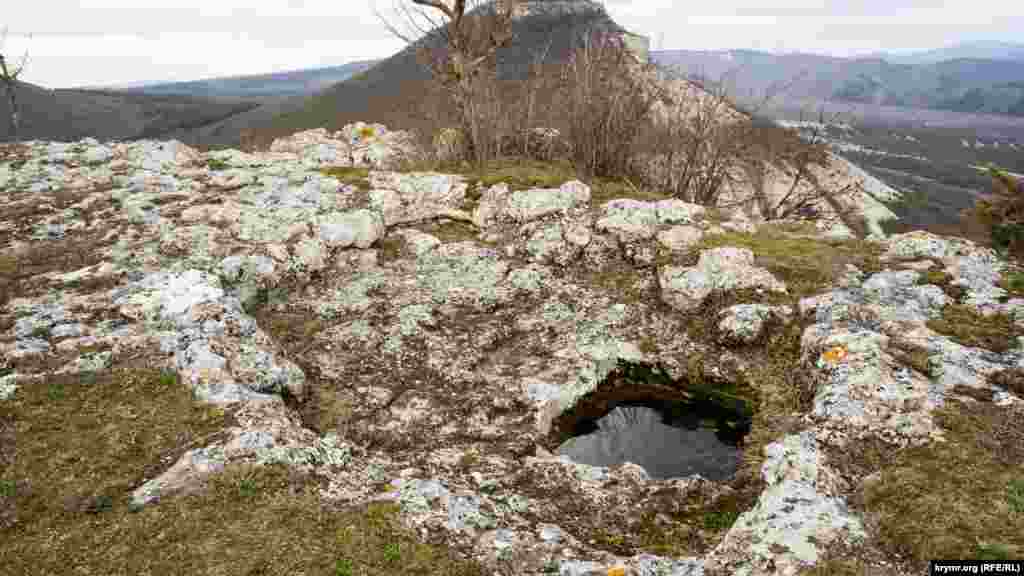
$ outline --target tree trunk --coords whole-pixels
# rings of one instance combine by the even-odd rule
[[[14,143],[19,143],[19,116],[13,84],[8,84],[7,89],[9,102],[11,109],[10,116],[11,130]]]
[[[3,72],[2,79],[5,85],[6,90],[10,107],[10,121],[13,140],[17,144],[19,141],[18,136],[19,122],[19,118],[16,99],[15,88],[15,80],[7,72],[6,63],[2,54],[0,56],[0,68]]]

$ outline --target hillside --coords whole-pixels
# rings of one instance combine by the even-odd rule
[[[273,98],[312,94],[331,85],[342,81],[373,66],[379,60],[364,60],[351,62],[338,66],[296,70],[268,74],[222,77],[182,82],[148,84],[128,88],[110,89],[119,92],[150,95],[183,95],[197,97],[226,98]]]
[[[926,64],[897,64],[881,58],[848,59],[809,54],[774,54],[749,50],[709,51],[672,50],[652,53],[652,59],[660,64],[677,68],[683,73],[713,80],[725,79],[730,89],[738,98],[753,101],[772,95],[796,100],[808,99],[969,112],[1024,116],[1024,60],[967,59],[963,58]]]
[[[961,43],[939,49],[914,52],[903,54],[880,53],[876,55],[895,64],[932,64],[948,60],[965,59],[1008,60],[1024,61],[1024,44],[993,41],[978,41]]]
[[[429,117],[434,113],[445,122],[451,122],[453,112],[449,104],[429,93],[429,72],[419,64],[411,46],[364,72],[309,99],[303,108],[280,116],[268,122],[258,122],[248,127],[253,130],[255,143],[259,146],[266,146],[275,138],[303,130],[322,127],[333,131],[356,121],[374,122],[404,129],[415,129],[432,125]],[[513,21],[514,43],[497,52],[498,76],[505,99],[512,98],[527,74],[531,62],[548,41],[552,42],[545,61],[547,66],[567,60],[573,45],[571,39],[587,33],[623,31],[598,4],[584,0],[572,2],[540,3],[530,2],[530,14]],[[438,48],[442,46],[440,38],[434,32],[420,41],[422,45]],[[558,115],[552,115],[550,126],[559,127]]]
[[[177,95],[157,96],[100,90],[68,89],[51,90],[27,83],[17,83],[16,95],[21,118],[19,135],[22,140],[37,139],[70,141],[91,137],[101,140],[123,140],[164,137],[191,132],[197,128],[257,108],[261,102],[256,99],[230,98],[204,98]],[[0,98],[0,141],[9,141],[12,137],[9,124],[9,104],[7,98]]]

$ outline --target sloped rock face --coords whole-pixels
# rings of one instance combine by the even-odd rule
[[[573,180],[555,189],[513,191],[501,184],[482,191],[477,205],[467,204],[466,183],[456,175],[371,172],[371,191],[357,190],[315,170],[326,155],[320,137],[279,145],[270,154],[216,153],[225,169],[203,168],[203,157],[176,143],[27,143],[24,162],[2,164],[5,256],[16,257],[41,246],[74,246],[83,257],[27,276],[4,307],[0,351],[14,371],[0,379],[0,402],[38,374],[38,359],[58,371],[97,370],[126,354],[177,371],[202,400],[236,408],[236,425],[211,445],[191,451],[134,492],[138,507],[195,485],[199,478],[240,462],[285,462],[323,476],[322,498],[351,505],[379,499],[398,502],[406,524],[465,548],[501,573],[591,574],[618,565],[636,574],[789,574],[815,563],[823,546],[864,538],[864,524],[843,501],[851,489],[832,469],[823,449],[877,436],[901,446],[943,441],[930,415],[955,385],[986,387],[986,374],[1023,363],[1021,347],[1002,353],[961,346],[925,326],[945,301],[941,288],[918,284],[919,271],[895,268],[867,276],[854,268],[840,285],[801,301],[798,310],[751,305],[729,309],[719,319],[736,338],[754,340],[772,314],[813,317],[800,347],[821,381],[801,429],[766,445],[761,475],[766,488],[713,549],[686,558],[623,553],[593,538],[599,529],[668,532],[679,527],[659,513],[729,496],[734,488],[697,477],[653,481],[635,464],[597,469],[544,451],[556,419],[604,382],[621,362],[663,364],[674,378],[683,379],[687,358],[698,353],[717,362],[708,371],[742,370],[743,360],[727,346],[687,338],[684,317],[714,292],[760,289],[767,294],[785,294],[788,288],[739,247],[723,247],[701,251],[696,266],[655,257],[660,250],[681,256],[714,227],[700,207],[669,199],[654,203],[622,198],[596,206],[586,185]],[[969,306],[1020,315],[1024,301],[1004,298],[994,282],[1003,263],[987,250],[927,234],[912,233],[881,240],[892,259],[938,259],[965,291]],[[897,333],[926,347],[934,375],[909,370],[890,354],[890,341]],[[348,408],[322,436],[308,426],[295,401],[329,401]],[[275,321],[297,316],[316,328],[298,333],[276,331]],[[1022,402],[1008,390],[994,387],[998,403]],[[342,154],[329,163],[357,162]]]
[[[896,215],[883,202],[898,199],[901,194],[835,153],[829,152],[823,164],[809,164],[806,174],[798,177],[796,167],[785,163],[781,167],[761,160],[752,165],[748,160],[732,159],[721,168],[729,174],[719,193],[722,205],[729,205],[733,218],[746,214],[762,219],[767,218],[761,198],[769,205],[776,206],[785,199],[800,197],[815,198],[812,209],[820,215],[835,219],[841,211],[850,215],[839,225],[819,228],[837,237],[850,237],[857,220],[863,219],[869,236],[884,237],[879,222],[896,219]],[[647,69],[630,59],[632,74],[643,91],[649,94],[665,94],[669,101],[657,100],[652,107],[650,118],[654,125],[661,127],[674,123],[688,124],[700,116],[702,125],[728,127],[750,121],[749,115],[737,110],[728,99],[713,94],[689,80],[673,78],[658,68]],[[685,154],[641,153],[631,159],[635,166],[655,182],[670,182],[669,175],[685,173]],[[716,156],[708,131],[708,142],[704,143],[708,160]]]

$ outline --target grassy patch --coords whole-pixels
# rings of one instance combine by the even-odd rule
[[[586,270],[582,271],[587,281],[592,287],[606,290],[614,297],[615,301],[629,305],[644,303],[651,297],[650,290],[643,287],[641,277],[631,265],[625,264],[610,265],[598,270]]]
[[[369,168],[363,167],[330,167],[319,170],[326,176],[334,177],[343,184],[347,184],[354,185],[358,190],[367,191],[371,189],[371,184],[369,180]]]
[[[465,176],[470,187],[489,188],[502,182],[509,186],[510,191],[526,190],[532,188],[558,188],[564,183],[578,178],[571,165],[566,162],[546,162],[531,160],[506,159],[494,161],[487,165],[483,171],[471,170],[462,170],[458,172]]]
[[[423,232],[429,234],[437,238],[443,243],[450,243],[466,241],[474,241],[478,240],[479,230],[471,224],[465,222],[446,220],[435,221],[418,227]]]
[[[215,158],[209,158],[206,163],[206,167],[210,170],[224,170],[229,168],[229,164],[222,160]]]
[[[83,510],[102,510],[123,504],[131,490],[169,464],[160,458],[173,459],[189,448],[204,443],[209,436],[221,430],[227,422],[223,411],[193,403],[191,391],[183,385],[168,386],[158,370],[114,370],[97,373],[84,379],[77,374],[51,375],[20,387],[16,396],[0,404],[0,417],[11,425],[10,433],[16,441],[0,446],[0,460],[11,463],[4,469],[4,481],[14,483],[16,495],[8,510],[15,541],[25,539],[26,546],[41,545],[46,531],[63,531],[82,519],[77,515]],[[43,554],[45,548],[30,553]]]
[[[591,187],[591,204],[598,207],[610,200],[620,198],[629,198],[644,201],[655,201],[669,198],[665,194],[636,187],[627,181],[603,178],[582,179],[569,162],[562,160],[543,161],[531,159],[506,158],[492,161],[481,171],[467,165],[443,164],[417,168],[463,175],[468,184],[466,209],[472,210],[484,190],[500,183],[508,185],[510,191],[519,191],[531,189],[557,189],[564,183],[574,180],[579,180]]]
[[[667,194],[640,187],[629,181],[595,178],[591,185],[592,205],[599,206],[615,199],[632,199],[647,202],[654,202],[671,198]]]
[[[956,302],[960,302],[966,294],[967,290],[961,286],[953,284],[954,277],[950,274],[941,269],[932,268],[922,272],[917,282],[918,285],[935,285],[942,289],[946,295]]]
[[[1024,330],[1018,327],[1008,315],[1002,313],[984,316],[969,306],[957,304],[949,304],[942,309],[941,317],[927,321],[927,326],[936,332],[946,335],[955,341],[965,346],[984,348],[1002,354],[1016,346],[1016,338],[1024,334]]]
[[[194,492],[167,497],[136,512],[129,507],[130,490],[170,466],[185,450],[210,444],[230,422],[230,416],[216,407],[194,403],[189,389],[158,370],[118,370],[99,374],[94,384],[82,385],[74,375],[49,377],[44,381],[23,384],[14,396],[0,404],[0,545],[5,575],[55,574],[170,575],[184,574],[367,575],[483,574],[477,565],[456,558],[448,547],[423,544],[400,526],[395,505],[377,504],[345,510],[334,508],[318,498],[318,481],[282,466],[236,466],[209,479]]]
[[[44,542],[17,542],[17,551],[33,552],[33,544],[41,548],[32,555],[14,554],[11,574],[63,573],[158,574],[337,575],[412,575],[443,574],[475,576],[484,574],[478,565],[456,558],[448,548],[420,543],[397,523],[397,505],[376,504],[348,510],[334,509],[317,497],[317,481],[277,465],[261,467],[240,466],[209,479],[200,491],[163,500],[134,514],[117,505],[101,514],[82,516],[78,522],[65,527],[59,545],[47,547]]]
[[[298,408],[305,425],[321,434],[342,428],[353,418],[354,408],[350,397],[346,395],[347,388],[321,378],[319,367],[315,360],[309,360],[310,350],[317,345],[317,334],[328,328],[330,324],[322,318],[300,313],[279,313],[261,309],[255,313],[256,320],[274,340],[282,344],[289,354],[303,370],[307,376],[307,396]]]
[[[402,257],[405,241],[401,236],[395,235],[388,235],[377,241],[378,249],[378,258],[381,263],[392,262],[398,260]]]
[[[477,465],[480,461],[480,457],[479,454],[473,451],[467,451],[462,454],[459,460],[459,466],[465,469],[470,469]]]
[[[994,559],[1020,557],[1024,550],[1024,516],[1021,512],[1022,476],[1024,472],[1024,433],[1017,424],[1024,415],[1020,409],[983,402],[966,403],[951,398],[944,407],[934,413],[937,423],[945,432],[948,441],[899,450],[876,450],[876,455],[864,454],[862,446],[855,446],[832,457],[839,468],[858,477],[877,471],[879,476],[851,498],[851,504],[869,520],[871,543],[893,557],[908,558],[917,572],[923,572],[928,559],[941,558]]]
[[[1007,291],[1006,299],[1017,298],[1024,298],[1024,271],[1018,270],[1007,270],[1003,272],[1000,280],[997,285]]]
[[[893,337],[889,343],[889,351],[899,363],[910,367],[919,373],[927,377],[932,377],[933,368],[929,359],[930,355],[927,349],[919,344],[897,337]]]
[[[770,226],[763,226],[754,233],[727,232],[720,234],[706,234],[690,253],[696,256],[703,250],[726,246],[750,249],[755,256],[755,265],[766,268],[786,284],[792,297],[804,297],[819,293],[835,283],[839,278],[846,274],[846,264],[851,264],[868,274],[880,271],[883,267],[879,259],[883,249],[877,244],[856,240],[821,240],[806,238],[796,238]]]

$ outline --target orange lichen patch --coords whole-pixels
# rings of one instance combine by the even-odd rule
[[[822,353],[822,359],[831,364],[836,364],[842,361],[847,355],[847,350],[841,346],[836,346]]]

